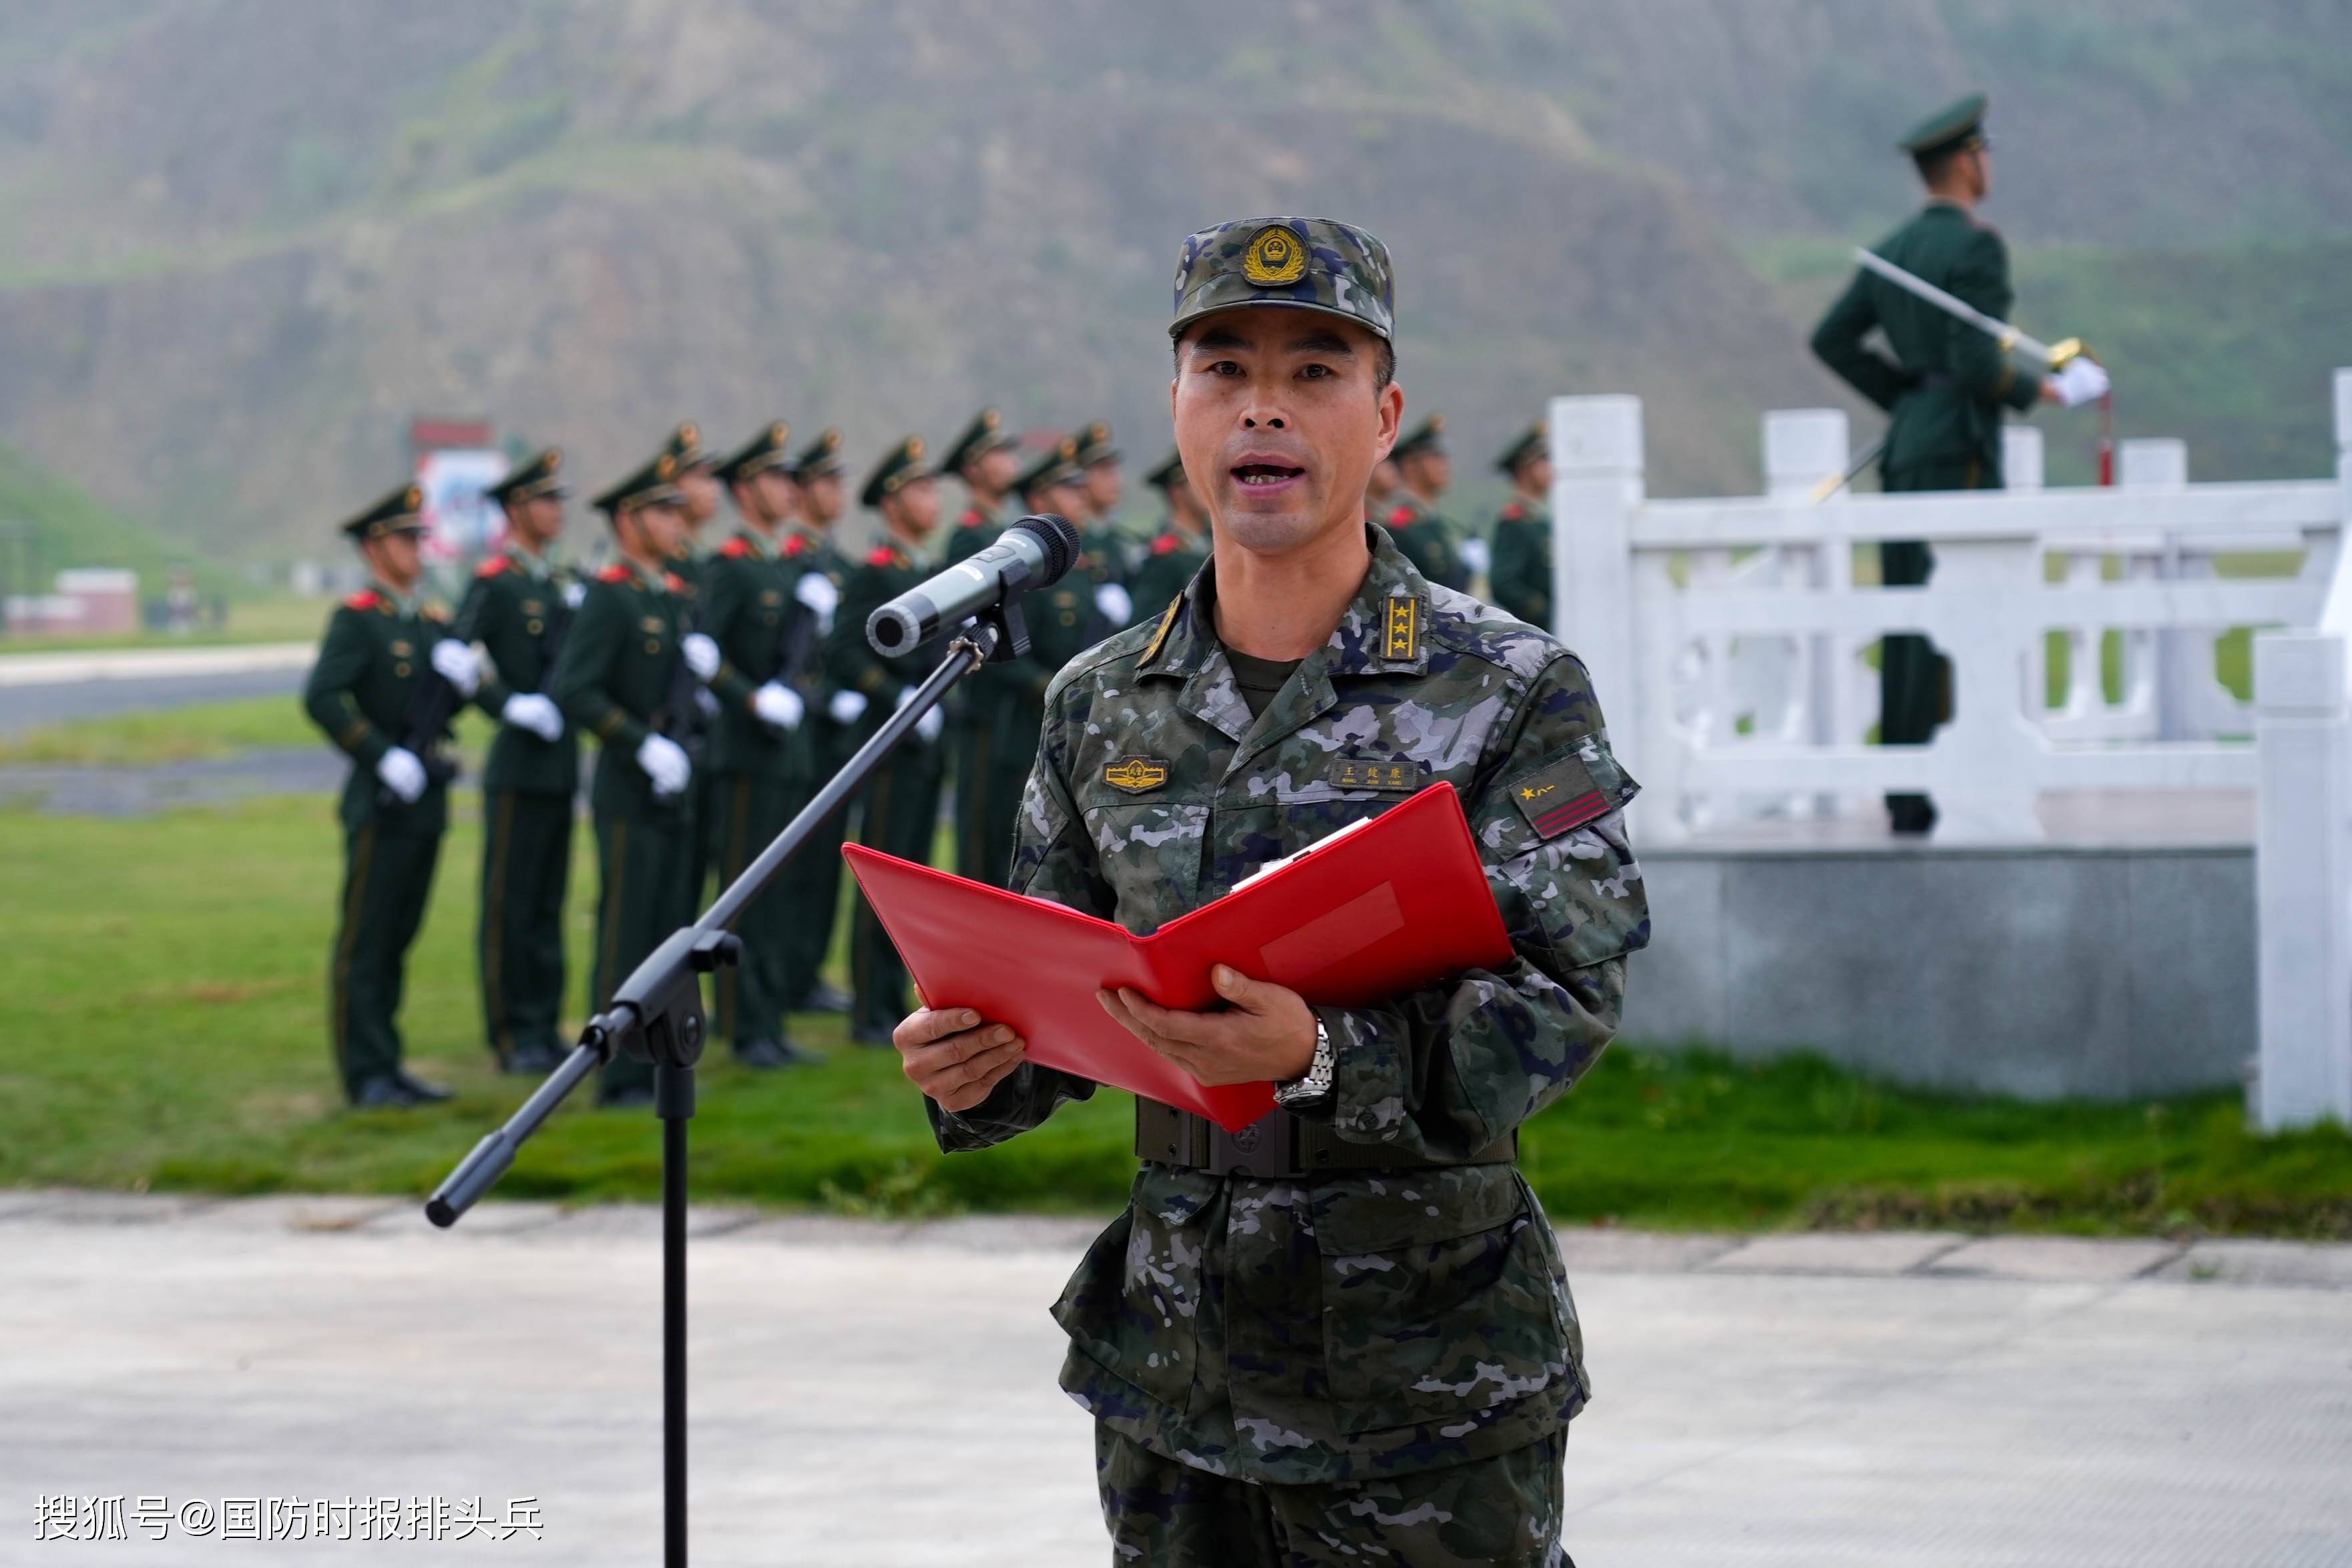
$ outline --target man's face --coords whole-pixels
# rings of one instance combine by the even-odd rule
[[[938,523],[940,507],[936,479],[924,477],[910,481],[884,499],[882,509],[885,518],[901,537],[918,540],[927,538]]]
[[[1384,498],[1402,487],[1402,482],[1397,464],[1393,458],[1383,457],[1373,465],[1368,481],[1367,493],[1374,501]]]
[[[1975,199],[1980,202],[1989,195],[1992,186],[1992,170],[1989,148],[1979,147],[1965,156],[1973,165],[1973,183]]]
[[[1212,315],[1188,328],[1179,346],[1171,401],[1176,440],[1184,469],[1221,535],[1253,551],[1282,554],[1339,528],[1360,528],[1368,476],[1396,439],[1404,404],[1400,387],[1376,385],[1377,339],[1358,324],[1320,313],[1244,307]]]
[[[1042,501],[1047,510],[1078,521],[1086,518],[1088,504],[1088,494],[1081,479],[1073,477],[1046,486]]]
[[[829,473],[812,477],[800,487],[808,515],[813,522],[821,525],[831,524],[842,515],[845,499],[839,474]]]
[[[1021,465],[1018,452],[1013,447],[997,447],[982,454],[973,465],[973,476],[979,486],[991,494],[1001,495],[1007,490],[1019,472]]]
[[[374,537],[362,542],[362,552],[376,578],[402,594],[411,591],[421,576],[421,531],[404,529]]]
[[[1430,451],[1418,454],[1408,459],[1402,466],[1406,480],[1418,493],[1432,497],[1441,495],[1450,485],[1452,472],[1450,456],[1443,453]]]
[[[688,538],[686,512],[677,504],[665,502],[633,508],[621,514],[616,533],[625,550],[640,559],[657,564],[667,561],[681,553]]]
[[[1115,511],[1122,493],[1121,473],[1117,461],[1108,460],[1089,465],[1084,471],[1084,484],[1089,504],[1098,516],[1108,517]]]
[[[684,520],[697,530],[717,512],[720,498],[720,486],[712,470],[707,466],[698,465],[687,469],[678,476],[678,485],[686,498]]]
[[[536,553],[542,550],[561,535],[563,526],[563,504],[561,498],[549,494],[527,497],[508,510],[510,533],[527,549]]]
[[[1530,495],[1542,496],[1549,491],[1554,479],[1554,467],[1549,455],[1538,455],[1521,464],[1517,470],[1517,476],[1521,488]]]
[[[790,476],[780,468],[772,467],[760,471],[752,476],[750,486],[754,504],[752,514],[761,521],[771,523],[782,520],[792,514],[797,499],[797,489]]]

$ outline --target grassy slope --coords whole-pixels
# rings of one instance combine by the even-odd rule
[[[341,1189],[418,1194],[519,1101],[528,1085],[493,1076],[478,1042],[469,949],[478,828],[465,792],[414,967],[405,1022],[417,1067],[461,1090],[455,1105],[427,1113],[353,1115],[337,1109],[320,1009],[337,869],[336,833],[325,801],[266,800],[123,824],[0,812],[0,988],[29,1009],[0,1041],[0,1183],[61,1182],[233,1190]],[[2352,1142],[2332,1132],[2265,1142],[2248,1138],[2233,1098],[2221,1094],[2150,1106],[2035,1106],[1947,1101],[1889,1090],[1803,1059],[1759,1067],[1620,1046],[1570,1096],[1528,1127],[1523,1163],[1557,1216],[1672,1226],[1923,1223],[2100,1229],[2186,1228],[2352,1237]],[[955,1206],[1098,1210],[1117,1203],[1131,1166],[1125,1097],[1108,1092],[1002,1150],[944,1160],[932,1151],[918,1103],[887,1055],[847,1050],[830,1019],[808,1032],[832,1057],[816,1070],[758,1078],[715,1061],[696,1129],[696,1184],[700,1196],[907,1213]],[[657,1142],[648,1119],[572,1110],[558,1117],[505,1184],[509,1195],[644,1198],[656,1191]],[[583,855],[568,934],[575,955],[585,946],[593,877]]]

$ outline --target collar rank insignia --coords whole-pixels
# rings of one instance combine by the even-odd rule
[[[1170,775],[1169,767],[1159,759],[1130,756],[1105,767],[1104,780],[1115,788],[1130,794],[1139,794],[1165,786]]]
[[[1382,657],[1389,661],[1414,661],[1419,657],[1418,643],[1420,601],[1414,598],[1399,595],[1387,601]]]

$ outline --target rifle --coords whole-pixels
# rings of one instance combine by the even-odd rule
[[[457,778],[460,769],[455,759],[436,749],[436,743],[465,700],[450,682],[431,667],[430,646],[419,651],[429,674],[414,687],[404,721],[402,747],[416,756],[425,769],[429,789],[433,784],[446,785]],[[447,636],[470,646],[487,595],[471,596]],[[379,786],[378,805],[394,810],[404,804],[388,786]]]

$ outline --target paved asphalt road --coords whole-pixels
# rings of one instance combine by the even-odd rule
[[[1600,1396],[1570,1445],[1570,1549],[1581,1565],[2344,1564],[2352,1553],[2352,1249],[1874,1236],[1723,1239],[1580,1230],[1565,1237]],[[382,1496],[478,1500],[501,1521],[512,1499],[534,1499],[545,1538],[411,1545],[420,1563],[457,1558],[639,1565],[657,1559],[657,1218],[647,1209],[488,1206],[450,1234],[431,1232],[413,1207],[345,1199],[181,1200],[0,1190],[0,1563],[346,1563],[351,1544],[170,1539],[78,1547],[33,1542],[36,1498],[66,1494],[194,1501]],[[1101,1565],[1108,1556],[1093,1504],[1087,1423],[1053,1387],[1062,1341],[1045,1313],[1091,1226],[1013,1219],[955,1220],[916,1229],[710,1210],[694,1250],[695,1560],[707,1564]]]

